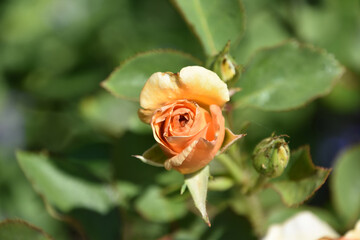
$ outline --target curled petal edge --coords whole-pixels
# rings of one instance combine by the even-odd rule
[[[229,91],[226,84],[213,72],[205,68],[198,66],[191,66],[181,69],[180,73],[160,72],[154,73],[146,82],[140,94],[140,106],[143,108],[139,110],[139,118],[146,123],[149,123],[154,112],[155,111],[170,102],[183,99],[194,101],[202,105],[208,106],[213,104],[222,107],[230,98]]]

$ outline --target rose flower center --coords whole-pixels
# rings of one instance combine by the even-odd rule
[[[176,136],[183,135],[187,135],[191,129],[193,125],[195,119],[194,119],[196,115],[196,107],[193,109],[185,106],[182,106],[178,107],[174,107],[173,111],[170,118],[170,129],[171,135],[178,135]]]
[[[180,115],[179,118],[179,122],[182,128],[183,127],[184,127],[188,121],[189,120],[188,115],[189,114],[183,114],[185,115]]]

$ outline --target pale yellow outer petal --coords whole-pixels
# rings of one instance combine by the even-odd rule
[[[359,219],[354,228],[354,229],[347,232],[344,237],[346,239],[356,240],[360,240],[360,221]]]
[[[308,211],[304,211],[297,214],[286,221],[282,224],[277,224],[270,226],[265,237],[261,240],[317,240],[326,237],[330,238],[330,239],[339,237],[338,235],[328,224],[324,222],[315,215]]]
[[[157,109],[176,100],[185,99],[196,102],[201,105],[206,105],[208,106],[214,104],[222,107],[229,99],[229,92],[227,86],[217,75],[217,74],[205,68],[198,66],[190,66],[182,69],[178,74],[157,72],[152,75],[147,81],[140,95],[140,106],[147,111],[142,113],[148,115]],[[146,115],[141,118],[146,120]]]

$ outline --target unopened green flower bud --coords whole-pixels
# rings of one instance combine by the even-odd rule
[[[225,82],[228,82],[234,79],[237,79],[240,75],[240,71],[241,67],[236,64],[235,60],[231,57],[229,53],[230,47],[230,42],[228,42],[222,51],[217,55],[211,59],[210,68],[212,70],[218,74],[221,79]]]
[[[233,79],[237,72],[236,67],[233,60],[232,59],[229,55],[225,55],[219,63],[221,78],[226,82],[232,79]]]
[[[272,136],[265,139],[260,142],[255,148],[253,155],[253,164],[256,170],[261,174],[272,178],[280,176],[282,174],[288,163],[290,155],[290,151],[287,142],[280,136]]]

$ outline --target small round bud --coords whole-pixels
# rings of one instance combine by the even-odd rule
[[[230,56],[226,55],[225,55],[222,60],[220,64],[220,68],[221,78],[226,82],[230,80],[235,76],[237,72],[236,67],[233,61]]]
[[[287,142],[280,136],[272,136],[261,141],[255,148],[253,154],[253,164],[255,169],[261,174],[272,178],[280,176],[282,174],[288,163],[290,155],[290,151]]]
[[[230,40],[225,46],[223,50],[221,51],[215,56],[210,59],[208,63],[209,69],[213,70],[224,82],[229,83],[234,81],[237,80],[241,73],[241,66],[236,64],[235,60],[232,58],[229,52],[230,48]]]

